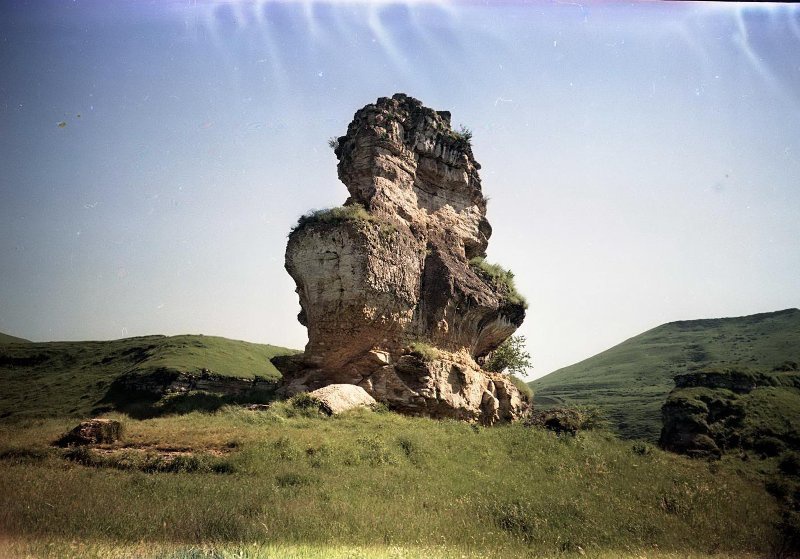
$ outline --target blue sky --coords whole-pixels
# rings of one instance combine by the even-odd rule
[[[300,348],[306,343],[293,283],[282,267],[287,232],[306,210],[341,204],[347,198],[326,139],[343,134],[355,110],[381,96],[407,92],[472,129],[494,232],[488,258],[512,269],[531,306],[524,327],[537,376],[587,357],[644,330],[672,320],[750,314],[800,305],[800,8],[792,5],[707,3],[451,2],[85,2],[0,1],[0,331],[36,340],[105,339],[156,333],[202,333]]]

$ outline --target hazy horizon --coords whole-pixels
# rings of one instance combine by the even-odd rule
[[[788,4],[661,3],[591,4],[505,2],[491,6],[470,2],[258,2],[0,2],[0,320],[0,332],[37,341],[103,339],[156,334],[199,333],[302,349],[306,339],[293,282],[282,267],[287,233],[301,213],[343,203],[348,193],[336,176],[336,160],[327,138],[342,135],[356,110],[380,97],[403,91],[471,128],[493,230],[488,259],[511,269],[531,308],[519,333],[527,336],[536,377],[582,360],[667,321],[750,315],[800,306],[800,9]]]

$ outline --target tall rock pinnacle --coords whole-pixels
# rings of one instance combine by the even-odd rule
[[[517,417],[526,406],[516,388],[505,376],[483,372],[478,364],[520,326],[525,316],[525,303],[514,289],[510,274],[483,261],[491,231],[486,215],[486,203],[467,131],[453,131],[448,112],[432,110],[402,93],[358,110],[345,135],[337,139],[338,175],[351,193],[344,206],[303,216],[290,235],[286,253],[286,268],[296,283],[302,310],[298,318],[308,328],[309,340],[303,355],[276,360],[289,392],[314,389],[331,383],[355,383],[391,408],[413,414],[479,420],[488,424]]]

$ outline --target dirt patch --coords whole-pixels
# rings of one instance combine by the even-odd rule
[[[189,456],[197,454],[201,454],[219,457],[223,457],[229,454],[235,449],[230,447],[218,448],[208,448],[196,449],[189,447],[180,447],[156,445],[138,444],[127,444],[122,446],[97,445],[90,447],[93,451],[101,455],[108,456],[120,455],[126,452],[139,452],[143,454],[156,454],[166,459],[173,458],[180,456]]]

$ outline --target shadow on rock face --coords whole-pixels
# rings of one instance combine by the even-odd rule
[[[92,411],[93,416],[112,411],[119,411],[137,419],[146,419],[166,415],[181,415],[197,411],[206,412],[213,412],[227,405],[267,404],[277,399],[278,382],[264,379],[242,379],[210,374],[193,375],[167,369],[161,369],[145,374],[131,373],[118,378],[112,383],[107,392]]]

